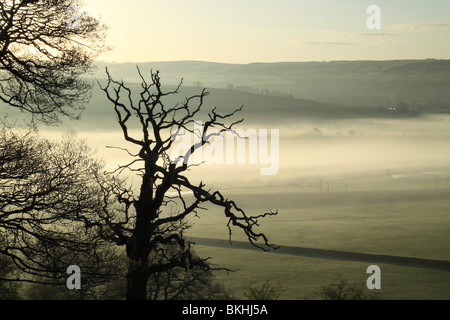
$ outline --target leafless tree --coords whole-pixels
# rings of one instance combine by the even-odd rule
[[[99,250],[105,244],[96,227],[89,222],[97,220],[103,203],[97,177],[102,175],[102,163],[96,160],[86,143],[69,138],[57,143],[40,137],[37,133],[28,129],[20,131],[5,127],[0,130],[0,254],[10,257],[17,267],[29,276],[16,279],[1,279],[16,281],[37,281],[47,283],[55,283],[55,279],[67,279],[66,269],[71,263],[80,266],[85,274],[91,273],[91,279],[100,279],[110,273],[103,265],[110,256]]]
[[[163,91],[159,73],[151,71],[149,84],[138,68],[141,79],[141,91],[136,95],[121,81],[113,80],[107,69],[107,84],[100,86],[113,106],[125,140],[138,149],[133,153],[125,149],[133,158],[132,162],[119,167],[117,171],[129,170],[140,175],[140,187],[136,192],[131,188],[120,186],[115,193],[124,213],[122,223],[114,223],[114,235],[117,245],[126,242],[129,261],[127,299],[145,299],[147,284],[150,275],[177,267],[190,268],[197,266],[207,267],[205,261],[194,256],[191,251],[191,243],[183,237],[183,233],[186,217],[196,214],[207,203],[223,208],[231,235],[232,227],[237,227],[245,233],[251,243],[266,251],[274,247],[263,233],[257,231],[258,219],[278,213],[272,211],[250,217],[233,201],[228,199],[219,191],[208,190],[203,182],[195,184],[185,175],[191,167],[189,160],[192,155],[210,141],[214,136],[230,130],[243,119],[228,124],[224,123],[234,116],[241,108],[227,114],[218,114],[215,109],[208,113],[199,142],[193,144],[182,158],[171,159],[170,151],[176,136],[182,130],[196,134],[190,126],[202,115],[201,111],[208,93],[205,89],[198,94],[185,99],[185,101],[170,107],[165,106],[165,99],[169,96],[179,93],[182,82],[173,91]],[[151,255],[165,256],[159,263],[148,263]],[[140,132],[137,136],[132,134],[130,129],[137,128]],[[165,249],[168,244],[173,249],[169,252]],[[169,210],[170,205],[176,206],[176,210]],[[217,129],[212,133],[208,133],[210,129]],[[173,250],[174,245],[178,250]]]
[[[105,243],[95,221],[100,219],[98,212],[104,204],[99,192],[99,184],[102,177],[102,165],[96,160],[86,144],[69,138],[59,143],[40,138],[34,130],[20,131],[4,125],[0,130],[0,254],[10,257],[18,269],[30,275],[26,278],[2,279],[6,281],[30,281],[51,283],[66,277],[65,271],[69,261],[83,268],[84,280],[92,279],[92,284],[102,280],[110,271],[104,269],[104,265],[113,256],[99,250]],[[88,101],[93,82],[83,76],[92,70],[94,58],[109,48],[105,44],[106,27],[97,19],[82,11],[83,0],[0,0],[0,101],[32,115],[33,119],[49,124],[60,121],[60,116],[77,118]]]
[[[90,230],[88,239],[92,241],[92,245],[90,250],[81,251],[77,249],[63,247],[53,243],[48,243],[45,249],[46,254],[42,254],[37,257],[43,265],[52,266],[46,275],[48,279],[43,279],[42,275],[31,277],[32,283],[27,283],[22,292],[22,297],[27,299],[38,300],[42,299],[49,300],[53,299],[62,300],[82,300],[123,299],[123,293],[126,285],[125,281],[126,267],[126,256],[124,252],[109,242],[103,241],[95,234],[94,230]],[[69,266],[75,264],[81,268],[81,285],[79,289],[75,290],[68,290],[66,284],[66,280],[69,275],[63,271]],[[82,238],[86,238],[86,230],[80,225],[80,234]],[[73,240],[81,238],[74,236]],[[47,284],[42,284],[43,280]]]
[[[93,82],[82,76],[87,72],[91,71],[93,67],[92,60],[108,48],[104,43],[106,27],[98,20],[81,11],[83,4],[80,0],[38,0],[34,1],[18,0],[1,0],[0,5],[0,100],[14,107],[30,112],[34,118],[49,123],[59,121],[58,114],[74,118],[78,116],[88,100]]]

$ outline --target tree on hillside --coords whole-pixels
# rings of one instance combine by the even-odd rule
[[[233,200],[229,200],[219,191],[208,190],[203,182],[194,183],[185,175],[192,166],[188,163],[194,153],[198,152],[216,136],[232,130],[243,118],[230,124],[224,123],[241,109],[240,108],[228,114],[220,114],[214,109],[207,114],[207,119],[203,124],[203,133],[196,132],[190,127],[201,113],[205,98],[208,94],[205,89],[198,94],[185,99],[182,103],[169,107],[165,105],[165,100],[169,95],[177,94],[182,83],[173,91],[163,91],[158,72],[150,72],[150,80],[149,84],[138,68],[142,82],[140,92],[134,95],[130,88],[121,81],[114,81],[107,70],[107,82],[105,86],[100,86],[113,106],[125,140],[137,149],[135,153],[125,150],[133,157],[133,161],[117,168],[121,171],[126,170],[140,175],[140,186],[138,190],[121,185],[115,192],[123,211],[123,222],[115,222],[113,235],[117,244],[124,244],[125,238],[129,261],[127,294],[126,299],[146,299],[146,288],[150,275],[177,267],[188,268],[198,267],[208,269],[206,261],[192,254],[191,244],[184,236],[185,217],[197,214],[204,204],[208,203],[223,208],[230,234],[233,227],[237,227],[245,233],[251,243],[266,251],[275,247],[268,240],[265,234],[257,231],[260,218],[277,214],[271,211],[255,216],[248,216]],[[176,137],[182,133],[197,135],[200,140],[189,147],[183,155],[175,158],[170,155]],[[158,255],[162,260],[149,262],[151,255]],[[166,250],[169,244],[172,250]],[[135,133],[136,127],[140,133]]]
[[[91,71],[93,59],[108,48],[104,45],[105,33],[106,28],[98,20],[81,11],[82,1],[76,0],[38,0],[34,1],[18,0],[1,0],[0,5],[0,100],[14,107],[32,114],[33,118],[50,123],[58,121],[58,115],[63,115],[72,118],[76,118],[88,100],[93,83],[82,77],[87,72]]]

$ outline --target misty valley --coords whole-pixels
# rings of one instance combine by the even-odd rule
[[[212,65],[198,62],[160,63],[162,78],[168,77],[168,89],[179,81],[176,72],[187,73],[178,100],[201,90],[199,82],[213,84],[205,101],[208,111],[215,107],[228,111],[243,105],[243,110],[232,119],[245,119],[235,127],[242,133],[266,131],[263,142],[238,146],[237,141],[234,149],[226,149],[224,140],[208,149],[209,155],[223,160],[192,167],[188,178],[196,183],[203,181],[209,189],[221,189],[225,196],[233,199],[248,213],[261,214],[270,210],[278,210],[278,215],[265,218],[260,228],[281,251],[264,252],[243,246],[245,235],[235,232],[230,236],[223,213],[220,209],[209,207],[188,220],[193,225],[187,232],[195,241],[196,252],[211,258],[213,263],[231,269],[240,269],[236,272],[215,271],[215,277],[231,290],[237,291],[266,279],[280,284],[283,290],[280,297],[286,299],[317,299],[318,289],[340,275],[359,283],[364,283],[368,277],[366,270],[374,261],[361,257],[365,254],[388,256],[377,264],[381,272],[381,297],[387,299],[444,299],[449,297],[450,273],[440,263],[450,261],[449,241],[450,223],[450,98],[445,87],[421,87],[426,94],[409,97],[412,88],[407,83],[419,83],[417,76],[422,73],[420,63],[428,65],[438,78],[448,78],[450,74],[428,61],[414,63],[388,62],[378,69],[371,63],[354,62],[352,72],[357,80],[344,73],[342,77],[348,79],[335,84],[342,89],[331,88],[331,81],[320,88],[321,79],[332,73],[333,63],[310,63],[286,75],[285,64],[271,67],[274,73],[265,73],[263,65]],[[40,134],[53,139],[67,135],[88,140],[110,171],[131,160],[127,151],[137,153],[124,140],[112,109],[98,88],[94,88],[92,100],[79,120],[65,123],[60,126],[40,128]],[[133,90],[139,88],[132,65],[112,64],[108,68],[124,76]],[[372,90],[370,84],[380,89],[387,74],[396,79],[395,88],[385,91]],[[245,80],[253,89],[240,90],[230,84]],[[399,258],[425,260],[427,264],[397,262]],[[262,89],[272,86],[284,94],[268,94]],[[277,169],[266,175],[260,173],[262,169],[275,164]],[[283,89],[281,83],[294,75],[298,76]],[[139,180],[132,172],[128,178],[139,186]],[[313,74],[311,70],[316,67],[325,69],[329,70]],[[227,155],[227,150],[240,150],[240,154]],[[361,76],[357,93],[352,86]],[[184,153],[183,145],[179,144],[176,151]],[[253,157],[258,150],[266,157]],[[336,61],[335,66],[341,73],[342,65]],[[205,114],[198,114],[198,121],[204,120]],[[131,134],[140,132],[137,128],[130,128]],[[305,85],[307,76],[311,75],[310,84]],[[379,75],[370,82],[369,77],[374,74]],[[327,256],[319,250],[331,250]],[[303,97],[309,85],[312,90]],[[176,98],[166,103],[176,104]],[[102,82],[100,69],[97,75]],[[283,247],[293,248],[283,252]]]
[[[450,300],[450,58],[449,2],[385,1],[371,5],[355,1],[172,1],[142,1],[125,5],[117,0],[0,0],[0,300],[41,300],[30,309],[6,301],[4,311],[29,310],[35,315],[41,310],[47,317],[50,309],[42,300],[65,301],[154,300],[142,313],[133,308],[98,308],[105,318],[105,311],[136,312],[147,317],[163,314],[166,318],[266,316],[285,319],[295,313],[302,317],[311,300]],[[356,314],[351,303],[310,310],[338,314]],[[418,302],[410,306],[400,305],[402,316],[408,310],[417,313]],[[377,303],[369,310],[389,315]]]

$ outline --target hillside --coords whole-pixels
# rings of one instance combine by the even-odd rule
[[[282,126],[293,123],[307,122],[312,119],[322,121],[341,119],[372,118],[380,116],[379,110],[372,108],[361,108],[310,100],[242,92],[236,90],[211,88],[204,104],[203,113],[211,111],[215,106],[222,114],[229,113],[240,107],[244,106],[241,112],[235,115],[235,121],[241,118],[245,119],[244,125],[267,124]],[[64,121],[64,126],[82,129],[108,130],[112,128],[117,129],[113,105],[106,98],[105,94],[96,86],[93,91],[91,100],[78,121]],[[163,101],[167,107],[173,106],[189,97],[200,93],[202,89],[196,87],[186,86],[181,88],[179,94],[167,97]],[[140,85],[130,83],[129,86],[134,94],[139,95]],[[206,114],[200,113],[197,120],[206,119]],[[175,87],[166,87],[165,90],[173,90]],[[196,106],[194,100],[192,106]]]
[[[144,72],[149,69],[160,70],[164,83],[176,84],[183,77],[186,85],[196,85],[211,88],[232,88],[248,92],[276,92],[302,99],[312,100],[358,107],[376,107],[401,106],[418,109],[435,109],[450,108],[450,92],[448,88],[450,81],[450,60],[438,60],[431,59],[425,60],[363,61],[301,62],[234,64],[216,63],[196,61],[152,62],[137,64]],[[99,67],[96,77],[104,77],[104,68],[107,66],[113,76],[120,76],[126,81],[138,81],[135,63],[104,64],[99,62]]]
[[[244,109],[239,116],[245,118],[245,123],[249,125],[256,123],[287,123],[321,119],[325,121],[335,119],[411,117],[430,112],[450,112],[450,60],[400,60],[396,61],[353,61],[254,63],[243,65],[205,62],[199,61],[153,62],[137,64],[144,75],[148,76],[150,70],[160,70],[161,82],[172,89],[183,78],[183,84],[180,94],[165,101],[167,105],[173,105],[192,95],[198,94],[205,86],[210,93],[206,101],[205,112],[216,106],[223,112],[230,112],[244,104]],[[82,115],[81,120],[76,122],[64,121],[70,127],[108,130],[115,121],[115,114],[104,94],[96,84],[92,93],[92,100]],[[135,63],[98,63],[94,77],[104,84],[106,76],[105,70],[106,66],[114,79],[124,81],[137,95],[140,89],[140,82]],[[3,106],[2,112],[15,116],[19,112]]]

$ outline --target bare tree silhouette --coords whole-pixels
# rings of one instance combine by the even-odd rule
[[[172,107],[165,106],[165,99],[169,96],[179,93],[182,82],[172,91],[163,91],[159,72],[150,72],[150,84],[138,69],[141,80],[141,89],[136,98],[129,87],[121,81],[114,81],[106,69],[108,78],[105,86],[99,84],[108,99],[112,103],[125,140],[140,150],[135,155],[126,150],[134,158],[131,163],[120,166],[116,172],[129,169],[141,176],[140,189],[136,192],[124,186],[116,186],[115,193],[124,213],[122,222],[109,223],[112,237],[117,244],[122,245],[126,242],[129,261],[127,299],[145,299],[147,282],[151,274],[178,267],[190,268],[194,266],[209,267],[204,259],[196,258],[191,252],[191,244],[182,234],[187,227],[185,218],[198,212],[206,202],[223,208],[230,234],[233,227],[241,229],[252,244],[264,250],[269,250],[277,247],[269,243],[265,234],[257,231],[260,218],[277,214],[275,210],[254,216],[249,216],[232,200],[227,199],[221,192],[208,190],[203,182],[194,185],[185,175],[191,167],[188,160],[215,136],[230,130],[243,119],[228,124],[224,123],[242,109],[242,107],[226,114],[220,114],[214,109],[207,114],[208,119],[204,123],[204,128],[200,142],[193,144],[183,157],[171,160],[170,152],[175,136],[182,130],[197,135],[189,126],[195,122],[194,117],[201,116],[201,110],[208,92],[204,89],[199,93]],[[149,255],[157,255],[164,258],[153,264],[149,263]],[[133,136],[129,129],[137,126],[140,131],[139,136]],[[178,209],[173,213],[166,208],[171,204],[176,204]],[[217,129],[212,133],[208,133],[208,129]],[[171,250],[166,250],[168,244]]]
[[[0,279],[7,281],[22,281],[65,284],[66,270],[70,264],[75,264],[83,268],[83,273],[94,282],[103,280],[113,271],[103,266],[116,257],[99,248],[107,248],[108,243],[99,236],[97,230],[89,227],[88,221],[96,219],[103,204],[97,177],[102,174],[102,164],[94,158],[91,149],[82,141],[77,141],[68,138],[60,142],[55,142],[39,137],[36,132],[27,129],[22,131],[0,128],[0,254],[10,257],[19,270],[23,272],[19,277]]]
[[[0,2],[0,100],[12,106],[30,112],[35,119],[50,123],[59,121],[58,115],[63,115],[72,118],[78,117],[90,97],[90,90],[94,83],[81,76],[93,69],[92,60],[101,53],[108,49],[104,43],[106,27],[85,12],[68,10],[68,8],[77,8],[81,10],[83,3],[78,0],[11,0]],[[76,25],[71,23],[76,20]]]

